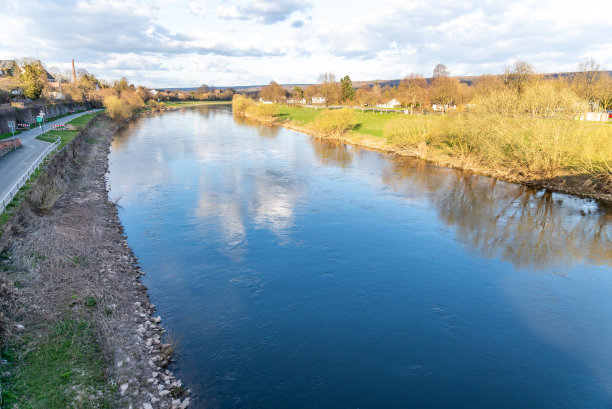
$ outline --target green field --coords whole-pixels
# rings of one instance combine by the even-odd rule
[[[417,118],[417,115],[410,115],[398,114],[397,111],[382,112],[378,112],[355,110],[355,116],[357,124],[352,130],[356,133],[378,137],[384,137],[384,132],[385,126],[388,121],[399,117],[406,118]],[[281,106],[278,117],[282,120],[288,119],[299,123],[303,125],[306,125],[314,122],[317,115],[325,109],[319,109],[295,107]],[[427,119],[433,122],[438,121],[440,117],[431,115]]]

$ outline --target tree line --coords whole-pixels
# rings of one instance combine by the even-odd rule
[[[47,69],[40,60],[25,58],[14,62],[15,66],[7,75],[0,76],[0,104],[26,98],[30,100],[50,102],[60,100],[79,103],[87,101],[94,102],[102,102],[111,89],[120,92],[130,89],[144,102],[151,101],[230,101],[235,93],[233,89],[220,90],[207,85],[203,85],[192,91],[154,90],[141,86],[134,86],[124,77],[118,80],[110,82],[98,77],[84,69],[77,69],[75,81],[71,73],[62,72],[56,68]]]
[[[383,86],[377,83],[370,85],[365,84],[357,88],[353,87],[352,81],[348,75],[337,81],[334,73],[323,73],[318,76],[318,82],[303,89],[297,86],[290,92],[274,81],[262,88],[260,95],[262,99],[274,102],[299,102],[304,99],[309,102],[316,98],[328,105],[357,105],[363,107],[386,103],[394,99],[403,107],[417,112],[429,110],[434,103],[442,107],[461,106],[468,106],[478,97],[504,91],[512,91],[519,95],[538,84],[573,93],[576,97],[591,104],[591,109],[612,110],[612,77],[592,59],[587,59],[580,63],[576,72],[564,75],[548,75],[538,73],[533,65],[521,60],[506,68],[502,75],[482,75],[468,82],[450,76],[450,72],[444,64],[439,64],[434,68],[432,78],[427,78],[417,73],[412,73],[403,78],[397,86]]]

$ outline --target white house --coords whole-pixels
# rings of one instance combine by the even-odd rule
[[[456,105],[452,104],[448,105],[434,104],[432,106],[433,111],[436,112],[440,112],[455,111],[456,109]]]
[[[384,108],[394,108],[401,105],[401,103],[395,99],[394,99],[382,104],[378,104],[377,107]]]
[[[312,104],[325,104],[326,102],[326,98],[324,97],[313,97],[312,100]]]

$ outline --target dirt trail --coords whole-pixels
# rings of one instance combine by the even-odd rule
[[[26,201],[5,231],[0,245],[10,252],[12,260],[20,272],[20,289],[14,290],[19,308],[14,310],[14,318],[24,325],[26,335],[36,336],[41,329],[55,322],[67,311],[94,322],[103,351],[109,360],[108,378],[117,390],[114,407],[131,408],[186,408],[190,402],[188,392],[166,367],[172,355],[172,345],[162,343],[161,317],[152,317],[156,307],[149,303],[146,289],[139,279],[143,275],[132,252],[128,246],[118,217],[116,205],[108,199],[105,180],[108,167],[108,151],[117,126],[105,117],[99,116],[73,142],[72,151],[49,166],[47,178],[41,177],[31,191],[31,199]],[[96,309],[86,304],[86,296],[96,300]]]

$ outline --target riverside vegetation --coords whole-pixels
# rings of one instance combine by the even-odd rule
[[[567,87],[559,87],[554,81],[534,80],[522,84],[520,91],[509,87],[500,87],[475,96],[469,105],[460,107],[456,111],[440,115],[408,114],[363,112],[359,109],[344,108],[339,110],[302,108],[276,104],[258,105],[253,101],[239,95],[234,96],[233,109],[235,114],[282,125],[304,131],[319,137],[340,139],[347,142],[408,156],[418,157],[441,165],[450,166],[515,181],[540,185],[567,192],[612,198],[612,127],[604,123],[596,123],[577,120],[588,108],[587,102]]]
[[[0,382],[2,408],[112,408],[149,407],[186,408],[191,402],[181,384],[166,367],[172,356],[173,346],[162,342],[161,318],[152,316],[156,307],[149,303],[146,288],[138,281],[142,274],[128,245],[118,218],[116,205],[107,196],[105,176],[108,168],[108,150],[114,134],[123,122],[113,121],[106,115],[83,117],[71,124],[80,130],[61,131],[63,149],[57,153],[22,194],[21,204],[12,208],[3,230],[0,245],[0,351],[2,358],[2,375]]]

